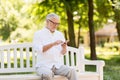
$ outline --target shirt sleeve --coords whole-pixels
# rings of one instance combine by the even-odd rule
[[[43,47],[42,40],[41,40],[39,35],[41,34],[37,34],[39,33],[37,31],[34,35],[33,42],[33,47],[36,52],[41,53],[43,52]]]

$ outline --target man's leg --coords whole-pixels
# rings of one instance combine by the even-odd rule
[[[67,66],[64,65],[62,66],[58,69],[55,70],[55,75],[60,75],[64,76],[68,78],[68,80],[78,80],[77,73],[76,75],[76,70],[73,68],[71,68]]]
[[[53,80],[53,74],[52,70],[45,67],[37,67],[36,70],[37,74],[40,76],[40,80]]]

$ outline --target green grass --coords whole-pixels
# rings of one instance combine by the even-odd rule
[[[120,55],[112,55],[114,56],[110,58],[112,59],[106,60],[105,59],[105,64],[106,62],[104,69],[104,80],[120,80],[120,75],[119,77],[120,73]]]
[[[120,80],[120,75],[119,77],[120,73],[120,50],[116,50],[115,48],[103,48],[97,47],[96,52],[97,52],[97,56],[99,60],[104,60],[105,61],[104,74],[104,80]],[[89,55],[89,49],[87,49],[86,52],[86,58],[90,59],[89,58],[90,56]],[[88,67],[87,68],[87,69],[92,70],[92,68]]]

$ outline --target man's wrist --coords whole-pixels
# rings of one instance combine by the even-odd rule
[[[52,45],[52,47],[56,45],[56,43],[54,42],[50,45]]]

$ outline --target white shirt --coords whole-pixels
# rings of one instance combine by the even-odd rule
[[[49,44],[58,40],[66,41],[65,40],[65,39],[62,33],[56,30],[54,33],[51,33],[47,28],[43,28],[43,29],[36,32],[34,36],[33,43],[34,48],[37,52],[37,62],[36,67],[44,66],[49,68],[53,68],[52,67],[54,64],[56,68],[60,68],[59,67],[64,64],[63,63],[62,59],[63,55],[60,53],[62,49],[61,45],[54,46],[45,52],[41,52],[43,51],[43,46]]]

